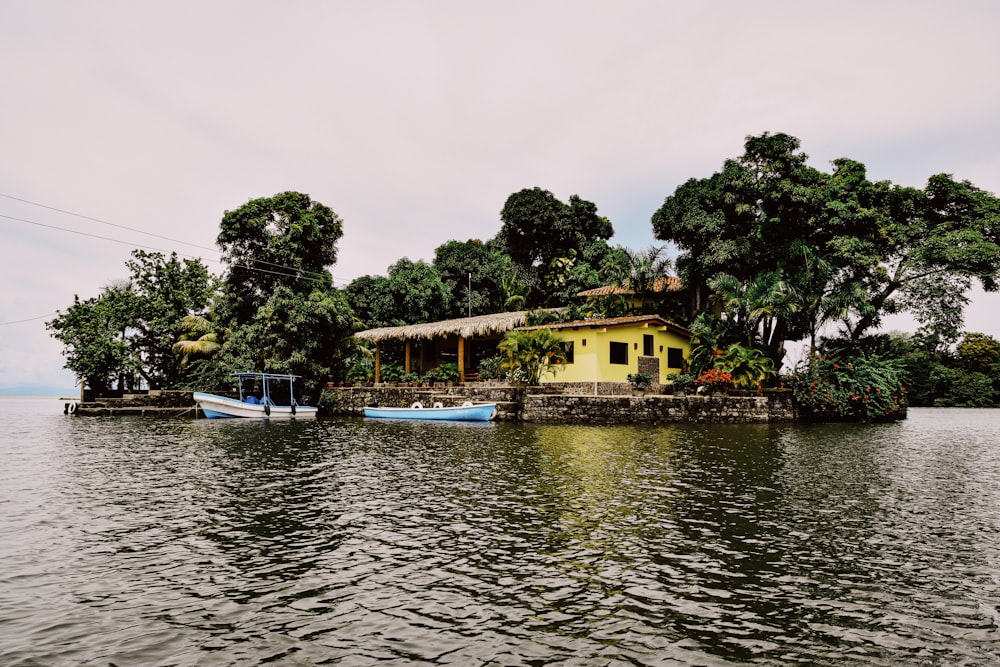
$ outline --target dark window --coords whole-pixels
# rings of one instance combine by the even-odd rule
[[[570,364],[574,363],[574,344],[573,340],[568,342],[563,342],[562,344],[564,351],[566,359],[565,363]]]
[[[615,364],[628,364],[628,344],[619,342],[610,342],[610,363]]]
[[[679,348],[668,347],[667,364],[668,368],[676,368],[678,369],[683,368],[684,364],[683,350]]]
[[[654,356],[654,335],[643,334],[643,356]]]

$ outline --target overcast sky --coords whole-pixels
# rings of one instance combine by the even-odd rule
[[[572,193],[594,202],[615,227],[614,243],[638,249],[654,244],[650,215],[687,178],[708,176],[741,152],[745,136],[766,131],[796,135],[814,166],[828,171],[831,159],[848,156],[866,164],[871,178],[922,187],[930,175],[944,172],[1000,193],[1000,4],[992,0],[914,1],[536,1],[514,2],[336,0],[151,2],[0,0],[0,388],[35,383],[72,390],[74,380],[43,324],[54,312],[128,274],[124,263],[135,246],[202,257],[218,272],[214,242],[222,214],[252,199],[288,190],[302,191],[334,209],[345,222],[334,278],[339,286],[362,274],[382,274],[399,258],[432,260],[434,248],[451,239],[490,238],[500,229],[499,212],[511,192],[541,186],[565,202]],[[966,328],[1000,337],[1000,296],[975,293]],[[150,232],[166,239],[143,235],[79,216]]]

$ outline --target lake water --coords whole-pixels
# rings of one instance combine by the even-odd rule
[[[0,405],[0,656],[1,665],[857,665],[983,665],[1000,663],[1000,411],[914,409],[900,424],[619,427],[422,423],[344,419],[289,423],[63,416],[55,399],[1,398]]]

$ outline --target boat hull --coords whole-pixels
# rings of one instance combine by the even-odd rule
[[[389,419],[465,421],[490,421],[496,416],[496,403],[485,403],[468,406],[429,408],[406,408],[364,407],[365,417]]]
[[[193,396],[206,418],[247,418],[270,419],[307,419],[316,417],[318,411],[316,407],[298,405],[294,406],[270,406],[270,410],[266,410],[264,405],[244,403],[239,400],[211,394],[195,392]]]

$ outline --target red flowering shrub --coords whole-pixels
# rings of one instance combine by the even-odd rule
[[[803,418],[821,421],[858,421],[865,422],[892,419],[907,405],[905,380],[901,364],[896,360],[885,360],[874,357],[860,357],[848,363],[836,363],[823,357],[815,357],[807,363],[800,364],[793,375],[785,380],[793,391],[793,396],[800,414]]]
[[[702,372],[696,379],[694,383],[696,387],[704,387],[704,391],[708,392],[721,391],[727,391],[732,388],[733,384],[732,374],[715,368]]]

